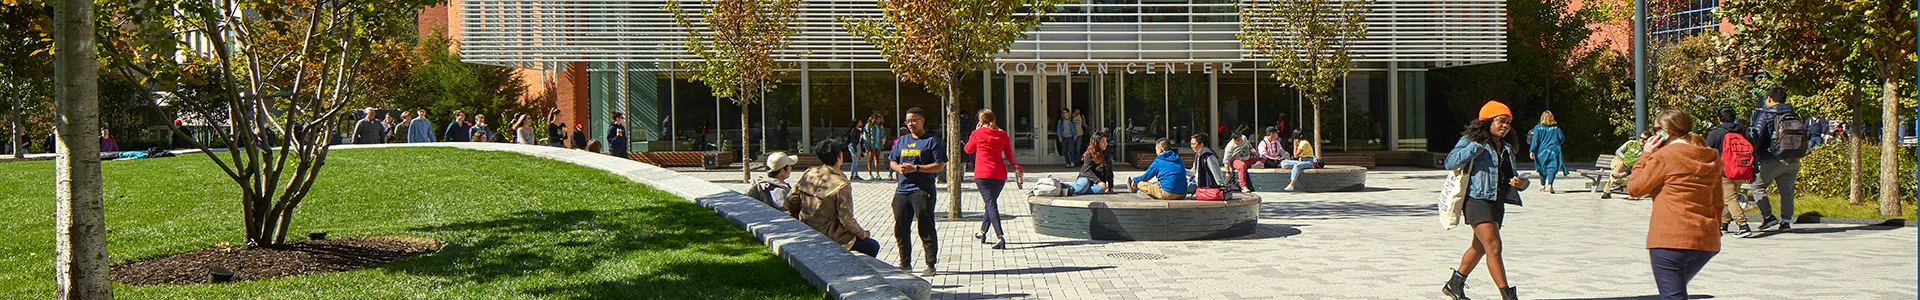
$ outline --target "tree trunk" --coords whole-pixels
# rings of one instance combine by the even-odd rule
[[[949,206],[947,217],[951,219],[956,219],[962,217],[962,182],[964,167],[961,157],[964,153],[961,145],[955,144],[959,139],[958,116],[957,98],[953,90],[951,77],[942,80],[946,82],[944,88],[946,92],[944,96],[945,110],[944,124],[945,129],[944,147],[947,152],[948,162],[945,168],[948,185]]]
[[[1313,139],[1311,143],[1314,149],[1314,157],[1317,162],[1324,162],[1326,155],[1321,143],[1321,104],[1326,99],[1316,99],[1311,101],[1313,110],[1313,120],[1311,124],[1313,127]]]
[[[1850,122],[1845,130],[1848,142],[1849,176],[1849,187],[1848,200],[1850,204],[1858,205],[1863,203],[1862,168],[1862,161],[1860,155],[1862,140],[1859,136],[1859,125],[1863,119],[1859,103],[1859,97],[1851,97],[1849,101],[1854,103]]]
[[[1897,96],[1898,87],[1891,67],[1882,67],[1883,71],[1882,84],[1882,130],[1880,148],[1880,155],[1879,206],[1882,216],[1892,217],[1900,214],[1900,203],[1898,199],[1902,185],[1897,182],[1900,177],[1898,170],[1898,153],[1899,127],[1897,114],[1899,107]]]
[[[10,135],[8,139],[11,141],[9,150],[13,152],[14,158],[19,159],[24,158],[25,152],[22,146],[21,121],[21,111],[23,97],[14,99],[10,104]]]
[[[735,148],[740,152],[742,168],[742,182],[745,183],[751,181],[751,174],[750,170],[752,165],[751,155],[748,149],[748,128],[749,124],[748,119],[751,114],[748,112],[749,104],[753,99],[744,95],[747,90],[744,86],[740,89],[742,92],[741,99],[749,101],[738,102],[741,112],[740,122],[742,130],[740,138],[741,143]]]
[[[56,67],[57,144],[58,162],[56,166],[56,299],[112,299],[105,234],[98,121],[98,65],[95,51],[93,5],[91,1],[62,1],[57,4],[55,16]]]

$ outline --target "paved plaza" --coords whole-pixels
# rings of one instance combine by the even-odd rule
[[[994,251],[970,238],[979,229],[980,197],[967,182],[962,220],[939,221],[940,273],[930,278],[935,299],[1439,299],[1439,288],[1469,242],[1470,228],[1443,229],[1438,224],[1433,205],[1444,171],[1385,167],[1371,172],[1366,192],[1316,194],[1259,193],[1264,199],[1257,234],[1228,240],[1163,242],[1097,241],[1058,238],[1034,233],[1024,192],[1008,190],[1001,200],[1009,248]],[[1792,232],[1745,239],[1726,237],[1722,250],[1693,282],[1690,292],[1719,299],[1916,299],[1916,229],[1835,224],[1800,224]],[[1524,193],[1526,206],[1509,208],[1503,235],[1510,279],[1526,299],[1650,299],[1656,291],[1644,245],[1650,206],[1644,201],[1598,199],[1597,194],[1576,192],[1551,195],[1535,191]],[[892,182],[866,181],[856,183],[855,206],[860,222],[883,244],[880,261],[898,262],[891,217]],[[740,191],[739,170],[678,170]],[[1498,292],[1485,271],[1476,269],[1468,283],[1469,297],[1498,299]],[[1057,167],[1028,174],[1027,181],[1049,175],[1070,180],[1073,170]],[[1578,190],[1579,179],[1561,179],[1561,190]],[[946,193],[940,193],[937,216],[945,216]],[[1121,167],[1117,176],[1139,175],[1139,171]],[[924,267],[916,248],[915,269]]]

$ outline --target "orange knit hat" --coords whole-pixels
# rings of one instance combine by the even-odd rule
[[[1489,119],[1503,115],[1511,117],[1511,112],[1508,106],[1497,101],[1489,100],[1479,111],[1478,119]]]

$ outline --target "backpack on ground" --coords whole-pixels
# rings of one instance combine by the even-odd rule
[[[1806,123],[1796,112],[1786,112],[1776,117],[1768,151],[1775,156],[1781,158],[1801,158],[1806,156],[1809,139],[1809,131]]]
[[[1722,148],[1720,159],[1723,165],[1723,173],[1726,178],[1732,180],[1753,180],[1755,176],[1755,169],[1756,159],[1752,143],[1742,134],[1731,131],[1725,134],[1721,142]]]

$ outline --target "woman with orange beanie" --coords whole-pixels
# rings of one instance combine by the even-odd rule
[[[1717,150],[1708,147],[1705,141],[1692,133],[1693,121],[1685,111],[1671,109],[1655,118],[1658,134],[1646,141],[1642,158],[1632,166],[1633,172],[1627,187],[1628,195],[1652,199],[1652,210],[1646,243],[1660,299],[1688,299],[1687,284],[1720,249],[1719,218],[1725,209],[1722,186],[1722,167]]]
[[[1445,161],[1446,168],[1451,170],[1466,169],[1468,175],[1467,198],[1461,206],[1462,223],[1471,226],[1474,236],[1469,247],[1462,256],[1460,263],[1443,289],[1444,295],[1456,300],[1467,299],[1464,292],[1466,276],[1484,259],[1487,268],[1503,299],[1518,299],[1516,289],[1508,284],[1503,263],[1500,231],[1504,217],[1505,205],[1522,205],[1519,193],[1529,185],[1528,180],[1519,176],[1514,166],[1514,149],[1505,139],[1512,131],[1512,113],[1507,106],[1496,101],[1489,101],[1480,109],[1478,119],[1469,123]]]

